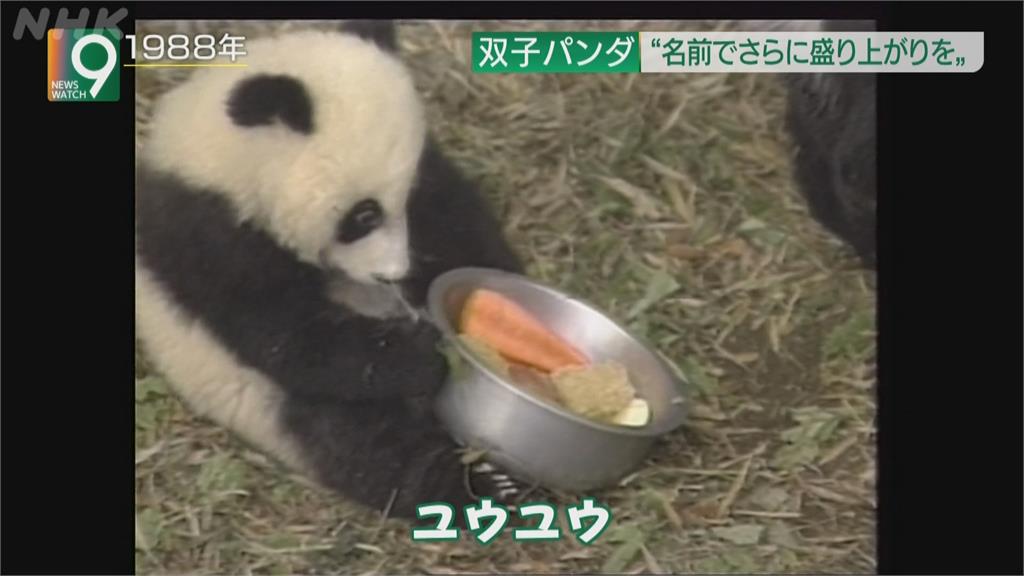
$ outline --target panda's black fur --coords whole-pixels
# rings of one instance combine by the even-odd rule
[[[267,376],[282,393],[280,420],[319,482],[364,505],[402,517],[413,517],[416,504],[440,500],[461,508],[470,501],[469,487],[477,496],[502,496],[510,484],[501,474],[467,474],[455,444],[434,416],[429,404],[447,374],[446,360],[438,350],[439,334],[428,322],[402,318],[372,318],[339,305],[326,295],[330,279],[321,268],[301,261],[256,225],[241,223],[224,195],[196,188],[175,174],[140,165],[136,193],[137,260],[183,312],[201,323],[240,363]],[[430,281],[443,272],[461,266],[480,266],[522,272],[522,265],[501,234],[501,226],[476,190],[445,157],[435,141],[428,137],[408,204],[409,241],[412,259],[411,273],[400,284],[406,298],[413,306],[423,306]],[[252,99],[239,92],[227,111],[239,125],[256,125],[277,118],[296,131],[315,130],[304,100],[309,98],[294,81],[265,77]],[[393,50],[395,43],[392,25],[373,22],[346,28]]]
[[[785,76],[789,87],[788,126],[798,147],[795,163],[795,174],[798,186],[807,200],[812,215],[829,230],[853,247],[867,266],[874,267],[876,262],[877,143],[876,138],[876,75],[872,73],[849,73],[845,74],[790,74]],[[820,24],[820,30],[840,32],[874,30],[874,23],[869,21],[831,21]]]

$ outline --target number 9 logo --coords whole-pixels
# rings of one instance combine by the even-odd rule
[[[75,43],[71,53],[72,64],[76,72],[83,77],[95,81],[89,91],[92,97],[95,99],[116,65],[117,57],[115,46],[109,39],[99,34],[90,34],[83,37]],[[105,64],[98,70],[89,69],[81,62],[81,54],[84,47],[91,44],[98,44],[106,50],[107,56]]]

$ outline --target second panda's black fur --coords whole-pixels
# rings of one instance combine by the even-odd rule
[[[795,163],[796,179],[814,217],[833,233],[853,247],[867,266],[874,267],[876,262],[876,198],[877,190],[876,147],[876,75],[871,73],[848,73],[844,74],[790,74],[785,77],[789,87],[788,126],[798,147]],[[823,24],[824,31],[869,31],[875,29],[872,21],[834,21]]]
[[[427,322],[404,319],[376,319],[348,310],[329,299],[325,271],[299,260],[261,229],[239,221],[222,194],[194,188],[173,175],[140,166],[136,193],[137,253],[142,263],[187,314],[201,321],[244,364],[270,377],[284,391],[283,424],[303,450],[320,482],[361,503],[403,517],[413,517],[417,504],[439,500],[460,507],[470,503],[466,475],[455,444],[430,411],[430,402],[444,380],[448,365],[438,349],[440,334]],[[412,305],[422,306],[430,282],[440,273],[462,266],[480,266],[522,272],[522,265],[501,234],[501,227],[482,198],[428,137],[408,206],[412,271],[400,287]],[[469,487],[482,496],[498,496],[500,486],[490,475],[475,476]],[[246,121],[260,120],[251,114],[241,114]]]

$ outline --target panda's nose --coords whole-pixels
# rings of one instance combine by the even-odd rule
[[[377,282],[383,284],[389,285],[394,284],[398,282],[398,280],[381,274],[375,274],[371,277]]]

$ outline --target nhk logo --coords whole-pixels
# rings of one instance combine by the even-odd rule
[[[48,100],[55,102],[109,102],[118,101],[120,96],[119,69],[119,32],[114,29],[55,29],[48,30],[47,40],[48,48]]]

